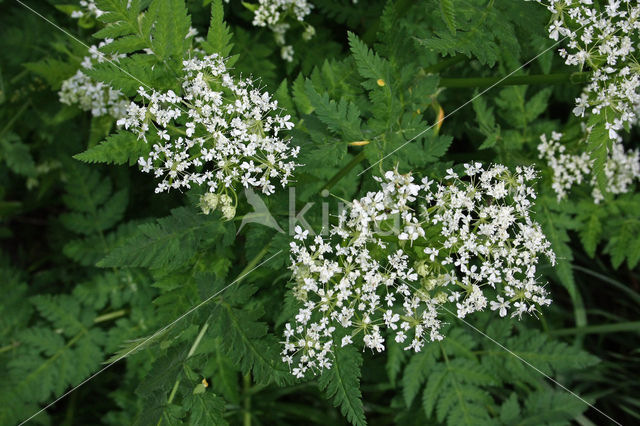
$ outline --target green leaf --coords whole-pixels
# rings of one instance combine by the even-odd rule
[[[502,405],[500,409],[500,421],[504,424],[512,424],[516,422],[520,417],[521,413],[517,395],[514,391],[509,397]]]
[[[426,32],[429,37],[415,38],[419,45],[442,54],[452,56],[458,53],[477,58],[481,64],[492,66],[503,56],[518,57],[520,53],[520,44],[514,27],[522,18],[514,14],[504,13],[502,4],[488,5],[484,2],[449,1],[440,3],[442,20],[433,21],[433,28]],[[451,28],[450,17],[455,17],[455,32]],[[455,10],[455,15],[450,14]],[[449,5],[442,3],[452,3]]]
[[[288,80],[284,79],[279,86],[275,93],[274,97],[278,102],[279,106],[283,108],[289,115],[295,116],[295,107],[292,99],[289,93],[288,88],[287,81]]]
[[[455,8],[453,0],[440,0],[440,9],[442,14],[442,18],[453,35],[457,34],[456,33],[456,25],[455,12]]]
[[[306,93],[305,88],[306,87],[304,78],[301,73],[294,81],[292,90],[293,96],[293,100],[298,110],[302,114],[311,114],[314,108],[311,103]]]
[[[543,112],[547,110],[548,106],[548,101],[553,91],[553,88],[546,88],[538,92],[527,101],[525,105],[525,117],[528,122],[532,122],[540,116]]]
[[[134,96],[140,87],[144,87],[147,89],[154,88],[159,89],[156,79],[159,79],[155,66],[156,60],[154,55],[135,55],[120,59],[117,65],[110,62],[105,62],[96,64],[89,70],[83,70],[87,75],[99,81],[109,84],[112,88],[121,90],[126,96]]]
[[[488,419],[488,413],[485,407],[491,400],[488,394],[480,387],[494,384],[494,379],[482,368],[480,364],[470,359],[458,358],[451,360],[445,358],[443,362],[438,363],[429,375],[423,396],[423,405],[428,417],[436,408],[436,417],[439,422],[447,421],[447,425],[469,425],[486,424]]]
[[[8,168],[17,174],[25,176],[34,176],[36,173],[35,163],[31,154],[29,147],[25,144],[21,142],[17,135],[13,133],[9,133],[0,139],[0,160],[3,160],[6,164]]]
[[[232,34],[228,26],[224,21],[224,12],[222,0],[216,0],[212,2],[211,9],[211,17],[209,29],[206,40],[203,44],[203,48],[209,53],[217,53],[223,57],[228,56],[233,46],[230,42],[232,38]]]
[[[574,396],[563,390],[549,389],[545,389],[530,393],[525,400],[524,408],[524,412],[518,420],[518,424],[526,426],[567,424],[590,407]]]
[[[603,212],[601,208],[596,205],[590,200],[586,200],[579,204],[578,211],[577,220],[581,222],[581,227],[579,231],[579,235],[584,248],[588,255],[593,258],[595,254],[597,246],[601,239],[603,230],[600,218]]]
[[[162,61],[171,58],[178,62],[182,60],[187,47],[187,42],[186,37],[189,31],[191,23],[184,0],[154,0],[151,4],[147,13],[155,23],[151,33],[151,47],[153,51]]]
[[[603,194],[607,194],[606,188],[607,184],[607,179],[604,172],[606,163],[608,158],[608,152],[611,142],[604,120],[601,116],[594,116],[589,119],[589,123],[592,127],[590,132],[587,137],[587,150],[589,151],[592,162],[592,173],[595,177],[599,188]]]
[[[65,213],[60,215],[60,220],[65,227],[77,233],[88,235],[101,232],[111,228],[123,218],[129,200],[128,191],[124,189],[117,192],[105,202],[104,207],[88,213],[76,212]]]
[[[573,259],[573,254],[569,245],[570,239],[567,231],[575,226],[575,224],[571,217],[565,212],[561,211],[557,201],[550,196],[538,199],[539,211],[538,218],[545,234],[552,245],[552,249],[556,255],[556,262],[555,270],[561,283],[567,290],[574,301],[577,296],[577,290],[571,266]]]
[[[136,393],[142,401],[143,405],[142,411],[134,423],[137,425],[156,425],[161,424],[163,420],[171,424],[179,420],[183,415],[182,410],[168,402],[168,395],[171,392],[176,381],[184,375],[183,371],[187,358],[187,347],[169,349],[165,355],[158,358],[153,364],[149,372],[136,389]]]
[[[137,163],[138,159],[148,153],[149,147],[144,141],[140,140],[132,133],[124,131],[119,132],[109,136],[99,144],[81,153],[74,155],[73,158],[88,163],[125,164],[133,165]]]
[[[103,178],[98,171],[79,164],[73,164],[69,171],[69,180],[66,186],[67,193],[62,198],[70,211],[60,215],[60,221],[69,230],[79,234],[87,235],[98,234],[116,225],[123,217],[129,200],[127,188],[112,194],[112,181],[108,178]],[[104,236],[99,237],[104,241]],[[100,244],[104,248],[104,243]]]
[[[393,341],[389,341],[391,342],[387,342],[387,359],[386,368],[391,384],[395,386],[398,376],[402,370],[403,365],[407,357],[407,351],[404,351],[401,345],[398,344]]]
[[[43,402],[51,400],[55,396],[61,395],[70,385],[77,385],[99,367],[103,354],[101,349],[104,342],[104,333],[100,330],[95,328],[87,331],[82,331],[67,340],[59,333],[49,328],[33,327],[20,332],[17,336],[21,344],[8,364],[13,392],[31,401]],[[47,315],[52,315],[52,319],[67,324],[66,320],[62,320],[60,312],[68,307],[68,298],[63,305],[56,307],[50,307],[53,312],[48,312],[49,306],[42,311]]]
[[[50,85],[53,90],[59,90],[63,81],[71,77],[77,72],[78,68],[76,64],[63,61],[49,57],[37,62],[25,63],[22,65],[28,70],[42,77]]]
[[[274,382],[281,385],[290,382],[293,377],[279,356],[280,346],[276,337],[268,333],[268,328],[266,324],[257,320],[264,314],[262,308],[254,305],[247,309],[243,309],[235,306],[245,307],[255,288],[243,284],[243,288],[231,288],[225,291],[225,301],[217,303],[212,312],[212,326],[208,332],[219,338],[228,355],[245,375],[251,372],[255,381],[262,384]]]
[[[307,96],[313,107],[318,118],[333,132],[337,135],[344,137],[344,142],[360,141],[364,139],[361,128],[360,112],[355,104],[347,101],[343,98],[337,103],[329,98],[327,93],[320,95],[315,89],[311,80],[307,80],[305,87]]]
[[[371,50],[352,32],[348,32],[349,43],[351,52],[356,62],[357,68],[362,77],[375,80],[382,80],[385,86],[390,84],[389,73],[389,62],[379,57],[376,53]]]
[[[360,380],[362,361],[362,356],[355,347],[350,346],[335,349],[334,354],[333,366],[328,370],[323,372],[318,381],[321,388],[326,393],[327,397],[333,399],[334,406],[339,406],[343,415],[354,425],[362,426],[366,425],[366,421],[365,417],[360,388]]]
[[[483,96],[476,96],[473,100],[472,105],[476,115],[476,120],[478,124],[479,130],[485,137],[485,139],[480,146],[479,149],[485,149],[493,147],[500,138],[500,126],[495,124],[494,108],[488,106],[486,101]]]
[[[196,426],[204,425],[217,426],[223,426],[229,424],[224,417],[225,405],[225,401],[221,398],[216,396],[210,390],[205,392],[192,395],[186,398],[184,402],[184,407],[189,414],[188,424]]]
[[[422,351],[412,356],[404,371],[402,382],[403,386],[403,394],[406,406],[411,406],[414,399],[421,389],[423,384],[430,375],[436,362],[435,354],[439,353],[439,345],[429,345]]]
[[[86,324],[91,324],[92,317],[84,317],[84,321],[82,321],[80,304],[76,299],[68,295],[60,294],[58,295],[40,295],[34,296],[30,299],[42,317],[50,321],[57,330],[67,336],[71,337],[80,332],[86,331]]]
[[[170,216],[139,226],[137,233],[123,244],[112,251],[97,264],[101,267],[147,267],[151,269],[165,268],[174,269],[183,265],[202,249],[203,244],[213,245],[218,242],[229,244],[233,230],[228,222],[221,222],[217,216],[208,216],[197,212],[190,208],[182,207],[172,210]]]

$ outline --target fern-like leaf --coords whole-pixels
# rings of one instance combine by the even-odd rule
[[[337,348],[334,353],[335,355],[333,365],[331,369],[323,372],[318,381],[320,387],[324,390],[328,397],[333,399],[334,405],[340,407],[342,413],[353,425],[360,426],[366,425],[366,421],[365,417],[360,388],[360,371],[362,364],[362,357],[355,347],[350,346],[341,348]]]
[[[311,80],[307,80],[305,88],[305,92],[319,119],[326,124],[329,129],[336,134],[342,136],[349,142],[363,140],[363,135],[360,126],[361,126],[360,113],[356,105],[343,99],[338,102],[330,99],[327,93],[320,95],[315,89]]]
[[[212,2],[211,9],[211,17],[209,29],[206,40],[203,44],[203,48],[209,53],[217,53],[224,57],[228,56],[233,46],[230,42],[232,37],[232,34],[228,26],[224,21],[224,13],[222,0],[216,0]]]
[[[357,68],[361,76],[367,79],[375,80],[378,86],[385,86],[390,84],[389,72],[390,68],[388,61],[382,58],[376,53],[368,48],[368,46],[358,38],[358,36],[349,31],[348,36],[351,52],[356,62]]]
[[[259,383],[267,383],[274,382],[280,384],[288,383],[292,377],[285,364],[280,361],[279,352],[279,345],[276,337],[268,333],[268,328],[265,323],[258,321],[263,313],[261,309],[255,308],[249,310],[235,307],[236,304],[245,304],[254,289],[245,285],[242,292],[226,290],[225,299],[231,298],[233,305],[225,300],[218,303],[214,308],[212,314],[212,326],[209,331],[215,336],[220,338],[222,344],[231,358],[235,360],[240,370],[245,374],[251,372],[255,381]]]
[[[172,210],[171,215],[151,223],[140,225],[135,235],[123,244],[112,251],[97,264],[101,267],[113,267],[120,266],[174,269],[181,266],[194,256],[204,243],[213,244],[217,242],[228,244],[233,236],[233,230],[230,224],[222,222],[215,216],[207,216],[199,213],[192,209],[183,207]]]
[[[445,23],[453,35],[457,34],[456,33],[456,23],[455,8],[453,0],[440,0],[440,10],[442,14],[443,19]]]
[[[74,155],[75,159],[88,163],[124,164],[135,165],[139,157],[149,152],[147,144],[140,140],[133,134],[129,132],[119,132],[109,136],[99,144],[81,153]]]

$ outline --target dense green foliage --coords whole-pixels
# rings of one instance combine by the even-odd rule
[[[576,72],[557,56],[547,35],[548,11],[537,3],[511,0],[346,1],[318,0],[307,19],[317,31],[311,40],[294,40],[294,61],[283,61],[270,30],[252,26],[251,8],[238,1],[163,0],[99,0],[100,8],[110,12],[98,18],[71,19],[69,1],[24,2],[70,33],[64,33],[18,3],[0,0],[0,237],[0,286],[0,424],[19,424],[97,372],[107,368],[30,421],[45,424],[184,424],[205,425],[236,424],[428,424],[473,425],[607,424],[608,419],[539,373],[547,374],[622,424],[640,421],[638,330],[640,309],[640,193],[609,195],[595,205],[589,186],[576,186],[567,199],[559,201],[551,187],[553,171],[537,156],[540,135],[556,131],[579,136],[579,121],[570,113],[582,87],[573,80],[536,78]],[[443,333],[447,337],[416,354],[391,341],[384,353],[336,347],[334,367],[313,378],[296,380],[281,359],[282,328],[297,311],[288,282],[289,233],[297,223],[286,213],[292,205],[298,213],[311,203],[303,218],[318,232],[323,224],[323,201],[334,215],[340,201],[357,198],[376,186],[372,177],[397,166],[401,171],[441,179],[448,168],[467,160],[538,168],[536,216],[558,257],[558,264],[541,268],[554,302],[534,319],[501,318],[493,311],[468,319],[475,328],[451,315]],[[111,37],[102,52],[128,54],[116,63],[102,62],[86,73],[136,99],[138,87],[181,91],[175,75],[194,49],[190,25],[204,37],[198,48],[225,56],[236,75],[254,76],[292,118],[291,143],[301,149],[294,174],[295,202],[288,187],[262,199],[285,234],[256,223],[240,224],[253,205],[241,194],[235,219],[225,222],[219,212],[203,215],[199,203],[203,188],[154,194],[154,176],[141,173],[135,163],[151,146],[117,125],[114,116],[93,114],[59,102],[57,91],[77,70],[88,49],[69,35],[89,44]],[[592,135],[578,149],[591,153],[600,186],[609,140],[596,116]],[[638,147],[636,128],[624,135],[627,148]],[[489,84],[527,64],[484,94]]]

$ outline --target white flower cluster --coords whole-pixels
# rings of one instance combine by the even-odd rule
[[[98,8],[96,4],[95,5],[95,0],[80,0],[79,3],[80,9],[76,10],[71,13],[71,17],[77,19],[86,17],[91,16],[97,18],[104,14],[105,12]]]
[[[224,61],[218,54],[183,61],[182,94],[178,95],[172,91],[148,93],[142,86],[138,92],[145,104],[131,102],[128,107],[128,115],[117,122],[153,146],[150,155],[139,158],[139,164],[144,172],[151,172],[161,179],[155,192],[167,191],[171,188],[188,188],[193,184],[207,184],[209,192],[226,194],[229,190],[235,196],[234,185],[239,181],[245,188],[256,187],[268,196],[276,190],[272,180],[277,179],[285,187],[296,165],[293,159],[298,156],[299,148],[291,146],[288,139],[283,139],[281,133],[293,127],[290,115],[279,115],[277,101],[271,99],[270,94],[253,87],[253,82],[248,79],[236,79],[229,74]]]
[[[315,29],[310,25],[304,23],[304,19],[311,11],[313,5],[306,0],[258,0],[258,4],[255,7],[252,25],[260,27],[268,27],[273,31],[275,38],[277,44],[281,46],[281,57],[285,60],[289,62],[293,61],[294,50],[292,46],[286,44],[285,35],[290,26],[287,20],[287,16],[293,16],[295,20],[305,26],[303,37],[306,41],[315,35]]]
[[[106,55],[99,51],[100,48],[114,41],[111,39],[106,39],[97,45],[89,47],[89,55],[84,57],[79,70],[71,77],[63,82],[60,90],[58,94],[61,102],[68,105],[72,105],[77,104],[79,108],[85,111],[91,111],[93,116],[110,115],[115,118],[123,117],[126,113],[126,109],[129,102],[122,92],[102,82],[97,81],[85,74],[84,70],[89,70],[97,63],[108,61],[116,62],[125,55],[118,54]]]
[[[540,138],[541,142],[538,146],[539,158],[546,160],[549,167],[553,172],[552,187],[556,193],[558,200],[565,199],[573,186],[588,181],[592,188],[592,196],[596,204],[600,203],[604,198],[602,193],[598,186],[595,175],[590,176],[592,172],[592,162],[588,153],[572,154],[566,152],[566,146],[560,142],[564,134],[553,131],[550,138],[543,134]],[[625,151],[624,147],[618,139],[613,144],[604,167],[604,174],[607,180],[606,192],[613,194],[628,193],[635,180],[640,179],[640,154],[638,150]]]
[[[633,53],[637,50],[640,33],[640,6],[636,0],[609,0],[602,9],[592,0],[535,0],[547,7],[553,15],[549,31],[550,38],[556,40],[567,37],[568,41],[568,50],[560,48],[560,54],[565,60],[566,64],[587,67],[592,70],[590,82],[583,90],[581,97],[576,99],[576,106],[573,111],[578,116],[582,116],[586,113],[599,114],[608,108],[616,112],[607,117],[607,127],[611,139],[616,139],[619,131],[626,125],[635,124],[640,106],[640,67]]]
[[[512,318],[535,312],[537,307],[550,304],[547,292],[536,280],[536,267],[540,256],[545,255],[554,263],[555,257],[539,225],[530,218],[529,214],[535,194],[529,183],[536,176],[531,168],[518,168],[514,174],[499,164],[486,169],[478,163],[465,165],[467,178],[461,178],[451,169],[441,184],[425,179],[418,185],[411,176],[389,170],[380,181],[381,189],[353,202],[339,215],[338,223],[326,237],[312,237],[298,226],[290,247],[295,297],[301,304],[294,323],[285,325],[282,360],[290,365],[295,376],[302,377],[307,373],[331,367],[333,344],[345,346],[360,338],[366,347],[379,352],[385,350],[385,334],[404,345],[405,350],[420,351],[426,341],[442,340],[439,306],[449,303],[460,318],[488,307],[505,317],[510,310]]]

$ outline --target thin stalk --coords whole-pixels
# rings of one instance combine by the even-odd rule
[[[466,88],[495,86],[497,87],[515,85],[548,84],[563,84],[567,83],[574,84],[579,84],[587,82],[591,73],[583,72],[576,72],[574,73],[564,73],[548,74],[528,75],[504,77],[482,77],[460,78],[441,78],[439,84],[441,87],[454,88]]]
[[[366,151],[362,150],[346,165],[340,170],[321,188],[319,192],[330,189],[342,179],[346,175],[358,164],[365,159],[365,152]]]
[[[99,323],[107,321],[121,317],[127,314],[127,310],[123,309],[121,310],[120,310],[101,315],[94,318],[94,323]]]
[[[10,129],[13,125],[27,109],[31,104],[31,101],[26,101],[14,115],[0,131],[0,136]]]
[[[607,276],[583,267],[578,265],[570,265],[573,269],[584,273],[599,279],[605,282],[614,286],[618,289],[627,294],[627,296],[634,300],[636,303],[640,303],[640,297],[637,293],[627,286],[620,282]]]
[[[438,73],[444,69],[461,62],[465,60],[467,56],[460,54],[456,55],[456,56],[440,61],[433,65],[423,68],[420,72],[425,74]]]
[[[246,374],[243,378],[244,400],[243,426],[251,426],[252,421],[251,416],[251,397],[250,393],[251,383],[251,378],[250,374]]]
[[[207,320],[201,329],[195,340],[192,345],[185,359],[185,361],[194,354],[196,350],[208,328],[208,318]],[[167,401],[167,404],[171,404],[176,394],[179,387],[181,380],[179,377],[175,382]],[[159,425],[163,422],[161,417],[157,424]]]
[[[13,349],[18,347],[21,344],[17,341],[2,347],[0,347],[0,354],[7,352]]]
[[[238,275],[236,279],[238,282],[243,279],[246,274],[256,266],[267,253],[270,247],[271,241],[269,241],[262,249],[245,267]]]
[[[631,332],[636,332],[640,331],[640,321],[635,321],[631,322],[623,322],[611,324],[591,325],[582,327],[568,328],[548,331],[550,335],[558,336],[563,335],[572,335],[604,333]]]

